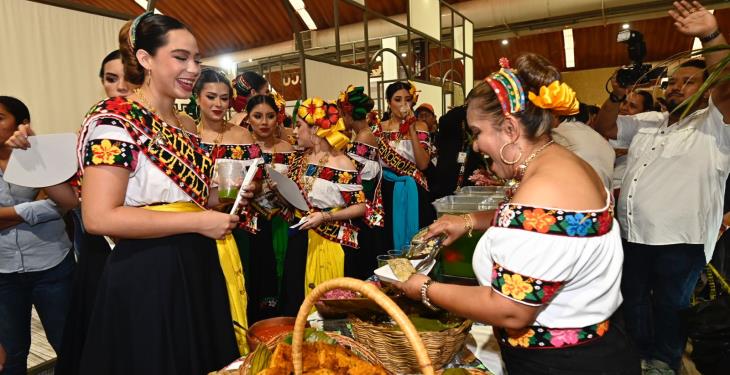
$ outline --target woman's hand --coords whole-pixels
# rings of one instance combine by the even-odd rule
[[[463,217],[454,215],[444,215],[432,224],[431,224],[425,237],[427,239],[442,233],[446,233],[447,237],[442,244],[449,245],[467,233],[467,222]]]
[[[424,283],[430,279],[429,277],[421,274],[413,274],[404,282],[397,282],[392,285],[404,292],[406,296],[414,300],[421,300],[421,296],[420,291],[421,287]]]
[[[198,229],[198,233],[209,238],[217,240],[222,239],[232,231],[237,225],[239,221],[239,217],[235,215],[232,215],[215,211],[205,211],[200,213]]]
[[[300,230],[305,230],[317,228],[320,225],[325,222],[329,214],[322,212],[316,212],[311,214],[306,217],[306,222],[300,226]]]
[[[12,136],[5,141],[5,145],[12,148],[22,149],[25,150],[31,147],[28,137],[35,135],[29,124],[20,124]]]

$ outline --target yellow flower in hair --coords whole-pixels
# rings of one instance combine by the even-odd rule
[[[324,101],[320,98],[315,97],[313,98],[309,98],[303,101],[300,106],[297,114],[310,125],[314,125],[319,120],[325,117],[325,110]]]
[[[529,92],[529,100],[535,105],[541,108],[550,110],[557,115],[573,115],[579,112],[579,103],[576,97],[576,93],[566,84],[555,80],[548,86],[541,86],[539,95],[535,95],[533,92]]]
[[[417,103],[418,99],[418,91],[414,82],[409,80],[408,82],[410,85],[409,94],[412,98],[412,104],[414,105]]]

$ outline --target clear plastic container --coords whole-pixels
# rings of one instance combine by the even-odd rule
[[[477,211],[482,211],[497,208],[502,199],[498,197],[474,195],[453,195],[437,199],[437,200],[432,203],[436,210],[438,216],[445,214],[462,214]]]
[[[457,195],[472,195],[495,196],[504,196],[506,191],[507,187],[503,186],[467,186],[462,188],[457,193]]]

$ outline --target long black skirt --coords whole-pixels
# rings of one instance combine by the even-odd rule
[[[277,316],[279,308],[278,287],[278,281],[276,271],[276,259],[273,244],[272,222],[260,216],[258,220],[259,233],[253,234],[247,233],[250,243],[250,250],[248,258],[249,263],[246,278],[246,286],[248,297],[247,313],[249,325],[266,318]]]
[[[343,246],[343,250],[345,254],[345,268],[344,272],[346,276],[365,280],[374,274],[374,271],[377,267],[377,256],[386,254],[389,248],[384,243],[385,231],[385,227],[370,227],[361,219],[357,219],[352,221],[359,229],[357,238],[359,247],[357,249]]]
[[[402,214],[393,208],[393,197],[394,183],[383,178],[381,188],[383,205],[385,213],[384,222],[384,234],[383,243],[386,247],[386,251],[391,249],[400,251],[403,249],[394,249],[393,234],[393,227],[392,216]],[[432,224],[437,216],[434,208],[431,203],[430,193],[417,184],[418,194],[419,224],[419,228],[423,228]]]
[[[304,299],[304,288],[308,247],[308,230],[291,230],[284,262],[284,269],[281,284],[280,311],[283,316],[296,316]]]
[[[103,236],[92,235],[84,232],[76,232],[80,236],[74,242],[79,244],[79,257],[74,276],[70,307],[64,328],[64,336],[55,369],[55,375],[74,375],[79,373],[79,364],[96,297],[98,284],[111,250],[109,245]]]
[[[122,240],[110,255],[99,284],[97,296],[81,360],[80,374],[204,374],[221,368],[238,357],[224,277],[220,267],[215,241],[196,234],[182,234],[163,238],[143,240]]]

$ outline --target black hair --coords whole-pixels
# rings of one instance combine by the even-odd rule
[[[401,81],[397,81],[389,85],[386,90],[386,98],[389,103],[395,93],[403,89],[407,91],[409,91],[412,87],[410,83],[408,82]]]
[[[596,115],[599,113],[600,109],[601,108],[595,105],[588,105],[588,111],[590,115]]]
[[[709,74],[705,60],[701,59],[691,59],[684,62],[679,66],[680,68],[685,67],[692,67],[697,68],[703,70],[703,80],[707,80],[709,76]]]
[[[577,121],[587,124],[589,120],[590,116],[589,110],[589,106],[583,103],[579,103],[579,112],[572,117]]]
[[[237,76],[234,80],[234,87],[238,95],[242,95],[247,97],[253,95],[260,90],[264,86],[268,85],[268,81],[262,76],[255,72],[251,71],[244,71],[243,73]]]
[[[30,117],[29,109],[27,107],[22,101],[14,97],[6,96],[0,96],[0,104],[11,114],[12,114],[15,120],[15,125],[16,127],[24,123],[29,123],[31,118]]]
[[[121,59],[121,54],[119,50],[114,50],[107,54],[105,58],[102,61],[101,66],[99,72],[99,76],[101,80],[102,78],[103,80],[105,71],[104,70],[104,66],[109,62],[117,59]]]
[[[255,95],[248,100],[246,108],[246,112],[249,113],[253,110],[254,107],[260,104],[266,104],[272,108],[274,112],[278,113],[279,111],[275,99],[270,95]]]
[[[227,87],[230,100],[233,101],[233,90],[227,77],[222,73],[216,70],[207,68],[203,69],[193,88],[193,94],[199,97],[202,90],[205,84],[210,83],[224,83]]]
[[[154,14],[144,14],[138,22],[136,27],[135,34],[134,48],[130,47],[129,36],[129,30],[134,20],[128,22],[121,28],[119,36],[120,50],[124,67],[125,80],[136,85],[140,85],[144,83],[145,77],[145,69],[139,62],[136,57],[136,52],[141,49],[146,51],[151,55],[155,55],[158,49],[164,46],[168,43],[168,32],[181,29],[190,30],[187,26],[176,19],[166,15]]]
[[[651,111],[654,107],[654,102],[653,95],[647,91],[641,90],[636,90],[638,91],[634,91],[634,93],[640,96],[641,96],[643,104],[643,111],[641,112],[646,112]]]

